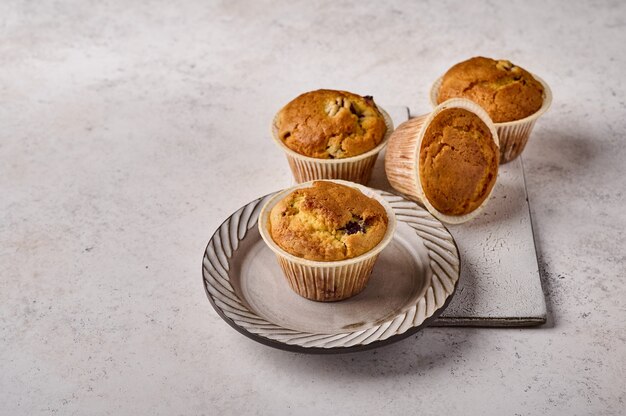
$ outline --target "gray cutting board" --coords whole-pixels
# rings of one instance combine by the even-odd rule
[[[477,218],[465,224],[448,227],[457,243],[461,258],[461,278],[454,297],[448,307],[436,322],[434,326],[527,326],[543,324],[546,320],[546,306],[541,284],[534,241],[522,161],[521,157],[500,167],[498,179],[490,200],[485,209]],[[377,161],[369,186],[380,189],[393,191],[384,173],[384,153]],[[409,109],[405,107],[384,107],[390,113],[396,127],[409,118]]]

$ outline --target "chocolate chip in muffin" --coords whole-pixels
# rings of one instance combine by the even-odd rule
[[[345,230],[346,234],[350,235],[355,234],[359,232],[364,233],[366,233],[365,223],[361,217],[355,216],[352,220],[347,223],[344,227],[339,229],[340,230]]]

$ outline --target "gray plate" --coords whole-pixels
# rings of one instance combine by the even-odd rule
[[[372,348],[402,339],[431,323],[447,306],[456,288],[460,272],[458,249],[448,230],[428,212],[416,204],[396,195],[379,191],[392,206],[398,220],[397,231],[390,245],[380,254],[368,286],[359,295],[341,302],[323,303],[307,300],[294,293],[283,276],[274,255],[261,239],[256,225],[260,209],[271,195],[249,203],[230,216],[215,233],[207,245],[203,261],[203,277],[207,295],[214,308],[223,319],[241,333],[261,343],[286,350],[316,353],[343,352]]]

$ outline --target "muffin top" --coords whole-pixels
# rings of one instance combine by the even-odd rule
[[[427,199],[437,210],[445,214],[454,216],[467,214],[478,208],[489,194],[496,181],[499,162],[499,152],[488,126],[475,114],[467,110],[459,108],[449,108],[436,115],[426,130],[420,149],[420,162],[419,175],[422,188]]]
[[[438,102],[441,103],[451,98],[459,97],[469,99],[481,105],[487,112],[493,121],[497,123],[518,120],[530,116],[540,109],[543,103],[543,86],[530,73],[506,60],[495,60],[483,57],[475,57],[455,65],[447,71],[443,78],[438,97]]]
[[[358,95],[343,91],[327,90],[317,90],[300,95],[285,106],[278,114],[276,125],[278,129],[279,138],[289,148],[303,155],[316,158],[328,159],[352,157],[366,152],[376,147],[383,139],[387,129],[383,116],[376,106],[371,96],[362,97]]]
[[[384,207],[375,199],[368,197],[355,188],[325,181],[317,181],[309,188],[298,189],[288,195],[276,204],[270,212],[268,227],[273,240],[284,250],[295,256],[316,261],[335,261],[349,259],[365,253],[375,247],[383,238],[387,229],[388,219]]]

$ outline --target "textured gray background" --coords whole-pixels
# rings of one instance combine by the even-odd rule
[[[141,2],[88,0],[71,2],[0,2],[0,414],[393,414],[401,412],[491,414],[619,414],[624,412],[626,362],[625,145],[626,2],[497,2],[474,5],[438,1],[417,3],[259,2]],[[340,356],[305,356],[274,350],[252,342],[231,329],[212,311],[202,288],[200,273],[202,251],[211,233],[227,215],[250,200],[290,184],[290,175],[282,155],[268,140],[268,122],[279,107],[300,92],[320,87],[342,88],[374,96],[381,103],[409,105],[417,114],[428,110],[428,85],[450,65],[475,54],[509,58],[542,76],[552,87],[555,98],[551,111],[539,121],[524,157],[549,321],[545,327],[513,330],[432,328],[399,343],[370,352]]]

